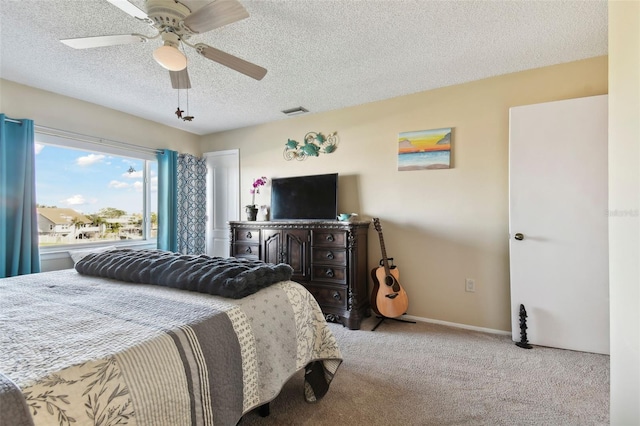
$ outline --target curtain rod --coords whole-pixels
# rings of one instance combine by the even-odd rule
[[[163,153],[164,149],[158,149],[150,148],[128,143],[80,134],[72,132],[56,129],[38,125],[34,125],[34,130],[38,133],[51,136],[55,136],[69,139],[83,142],[87,142],[108,147],[125,149],[133,151],[156,154]]]
[[[4,117],[4,121],[19,124],[21,125],[23,121],[19,120],[6,117]]]

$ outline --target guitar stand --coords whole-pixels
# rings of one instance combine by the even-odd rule
[[[371,331],[375,331],[378,327],[380,325],[386,320],[391,320],[399,322],[410,323],[416,324],[415,323],[417,322],[413,321],[407,320],[382,316],[377,316],[375,317],[380,319],[380,320],[372,329]]]

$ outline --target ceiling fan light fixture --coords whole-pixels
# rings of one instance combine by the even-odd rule
[[[153,54],[154,59],[164,68],[171,71],[181,71],[187,67],[187,57],[169,42],[165,42],[165,44],[154,51]]]

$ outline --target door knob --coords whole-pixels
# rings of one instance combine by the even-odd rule
[[[514,237],[516,240],[520,240],[519,241],[524,239],[524,235],[521,233],[516,233]]]

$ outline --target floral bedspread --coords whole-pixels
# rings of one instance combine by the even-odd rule
[[[25,399],[17,401],[10,386],[0,386],[0,424],[18,424],[16,414],[25,403],[33,424],[158,425],[235,425],[244,413],[273,399],[295,372],[306,367],[305,396],[309,402],[321,398],[342,361],[340,351],[313,296],[299,284],[289,281],[278,283],[242,299],[235,300],[163,287],[125,283],[103,278],[81,276],[74,269],[9,278],[0,280],[0,369],[5,383],[14,383]]]

